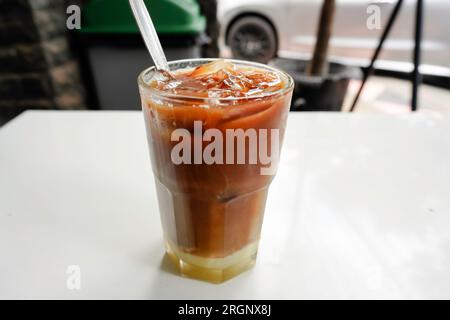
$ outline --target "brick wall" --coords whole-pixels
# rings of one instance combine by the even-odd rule
[[[85,108],[85,90],[80,79],[79,64],[69,47],[68,32],[66,28],[66,6],[77,1],[53,0],[0,0],[0,112],[7,113],[17,113],[29,108],[64,109]]]

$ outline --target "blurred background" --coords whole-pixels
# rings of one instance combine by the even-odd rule
[[[272,64],[293,74],[297,84],[292,111],[347,111],[359,87],[364,68],[368,65],[397,0],[245,0],[146,0],[168,59],[211,57],[239,58]],[[136,80],[138,73],[152,64],[136,26],[127,0],[0,0],[0,126],[27,109],[82,109],[105,110],[140,110]],[[410,83],[413,55],[416,0],[404,0],[402,6],[375,65],[375,75],[370,77],[356,108],[356,112],[405,113],[411,110]],[[420,67],[424,83],[420,90],[418,111],[440,115],[450,113],[450,0],[425,0],[423,10],[422,63]]]

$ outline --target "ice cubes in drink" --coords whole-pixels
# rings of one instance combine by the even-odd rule
[[[156,72],[152,86],[157,89],[162,91],[180,95],[187,95],[202,98],[211,98],[218,99],[254,97],[267,93],[278,91],[285,84],[278,73],[250,67],[237,66],[229,61],[223,60],[217,60],[212,62],[201,65],[193,69],[185,70],[171,74],[163,71]]]

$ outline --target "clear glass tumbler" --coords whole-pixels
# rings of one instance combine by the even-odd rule
[[[179,95],[168,92],[161,92],[150,85],[155,75],[154,66],[141,73],[138,80],[152,165],[155,179],[161,219],[167,253],[175,263],[182,275],[217,283],[222,282],[252,267],[256,258],[268,188],[274,176],[277,164],[261,160],[261,147],[268,154],[279,153],[285,129],[293,88],[293,79],[286,73],[258,63],[230,60],[239,67],[254,68],[277,73],[283,80],[283,87],[275,92],[264,92],[251,97],[199,98],[195,93]],[[215,59],[191,59],[169,62],[170,69],[174,72],[211,62]],[[183,143],[186,148],[179,154],[185,161],[173,157],[174,147],[179,149],[181,138],[189,139]],[[214,142],[216,151],[209,153],[211,159],[205,158],[205,149]],[[263,172],[269,165],[271,170]]]

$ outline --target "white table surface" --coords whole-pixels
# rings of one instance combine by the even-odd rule
[[[164,255],[159,216],[141,112],[82,112],[28,111],[0,129],[0,298],[126,298],[229,299],[378,298],[450,298],[450,118],[431,118],[420,114],[401,116],[366,114],[291,114],[278,174],[270,190],[256,268],[219,286],[176,276]],[[79,265],[81,272],[81,290],[69,290],[66,285],[69,265]]]

